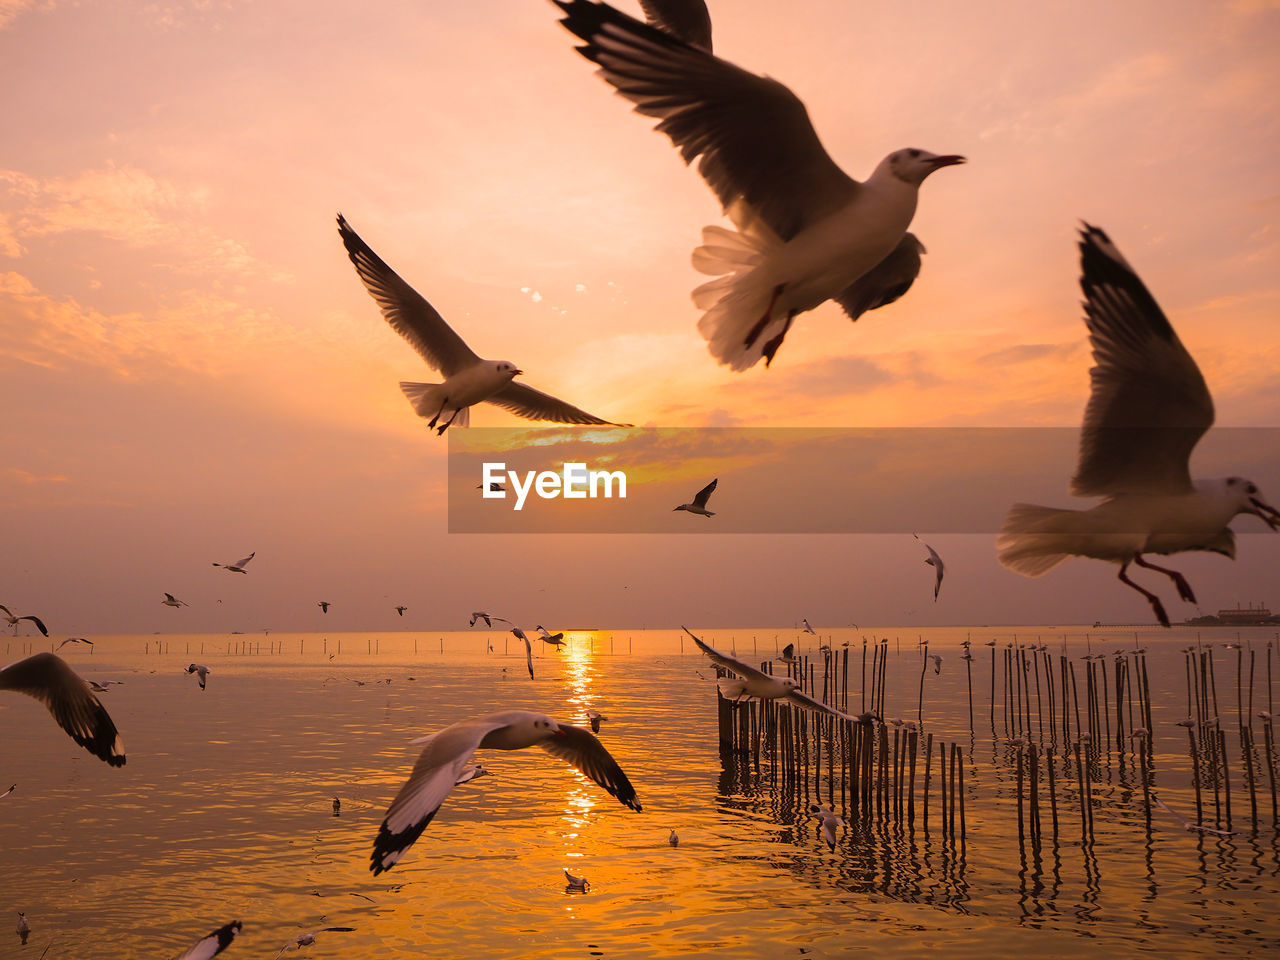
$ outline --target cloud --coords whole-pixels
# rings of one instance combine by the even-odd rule
[[[53,0],[0,0],[0,30],[5,29],[20,17],[24,11],[31,9],[51,10],[55,5]]]
[[[60,474],[40,476],[19,468],[10,467],[0,472],[0,477],[9,478],[21,484],[27,485],[69,483],[69,478]]]
[[[985,365],[1006,366],[1034,361],[1046,358],[1064,359],[1070,357],[1081,348],[1083,341],[1053,344],[1049,343],[1027,344],[1017,345],[978,356],[975,363]]]

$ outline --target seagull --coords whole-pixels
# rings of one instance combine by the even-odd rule
[[[524,643],[526,650],[527,669],[531,680],[535,678],[532,664],[532,648],[530,640],[521,628],[513,626],[510,632]],[[504,673],[506,668],[504,667]]]
[[[222,567],[231,572],[236,572],[244,574],[248,572],[244,568],[253,558],[256,554],[256,550],[248,556],[229,564],[224,564],[215,562],[212,564],[216,567]]]
[[[790,677],[773,677],[716,650],[704,642],[685,627],[681,627],[694,639],[697,645],[711,660],[735,674],[735,678],[723,677],[717,681],[719,692],[727,699],[737,700],[743,697],[755,697],[759,699],[771,699],[784,698],[802,707],[853,722],[859,722],[856,718],[837,710],[810,697],[800,691],[796,680]]]
[[[431,418],[427,426],[442,434],[450,425],[469,426],[469,407],[480,402],[491,402],[522,418],[573,424],[598,424],[620,426],[587,413],[559,399],[512,380],[524,372],[511,362],[483,360],[475,354],[430,304],[382,261],[338,214],[337,221],[341,238],[363,284],[378,304],[387,322],[408,341],[428,365],[444,374],[445,382],[436,384],[401,382],[399,386],[419,416]]]
[[[492,628],[492,620],[498,620],[502,622],[510,623],[510,621],[503,618],[487,614],[486,612],[478,611],[472,613],[469,622],[469,626],[474,627],[478,619],[483,619],[486,626]]]
[[[338,797],[334,797],[332,801],[332,812],[334,817],[340,816],[341,806],[341,802]]]
[[[541,625],[537,625],[535,628],[543,641],[552,645],[559,649],[565,645],[564,636],[563,632],[558,632],[554,635],[550,633]]]
[[[679,843],[679,837],[676,830],[673,828],[670,832],[668,840],[670,845],[675,848]]]
[[[802,632],[803,632],[816,636],[816,632],[811,626],[807,620],[807,618],[802,618]]]
[[[208,960],[225,950],[240,932],[242,927],[241,921],[235,920],[213,931],[173,960]]]
[[[472,781],[482,776],[489,775],[490,771],[484,768],[479,762],[475,764],[464,767],[458,776],[455,785],[461,785]]]
[[[793,642],[783,646],[782,655],[776,658],[779,662],[788,663],[797,663],[801,659],[795,655]]]
[[[12,793],[16,788],[16,784],[12,784],[10,788],[0,795],[0,800]]]
[[[186,668],[185,672],[189,674],[195,673],[198,678],[200,688],[203,690],[206,688],[207,676],[211,671],[207,666],[192,663]]]
[[[1221,836],[1234,836],[1234,831],[1223,830],[1209,827],[1187,820],[1167,806],[1164,802],[1153,794],[1152,798],[1160,808],[1181,822],[1184,829],[1189,832],[1198,831],[1205,833],[1212,833]]]
[[[46,706],[58,724],[78,744],[111,766],[123,766],[126,761],[123,742],[111,718],[86,683],[61,659],[52,653],[39,653],[11,664],[0,670],[0,690],[10,690],[31,696]]]
[[[123,684],[123,681],[113,680],[98,681],[90,679],[86,681],[94,692],[107,692],[111,684]]]
[[[17,627],[20,621],[25,620],[31,621],[37,628],[43,636],[48,637],[48,631],[44,624],[39,617],[33,615],[21,616],[14,616],[6,606],[0,604],[0,609],[3,613],[9,626],[13,627],[16,636]]]
[[[166,599],[161,601],[162,605],[173,607],[188,606],[186,602],[176,599],[172,594],[165,592],[164,595]]]
[[[940,674],[941,667],[943,659],[943,656],[939,654],[928,655],[934,662],[935,668],[935,675]]]
[[[325,601],[321,601],[316,604],[321,608],[323,614],[327,614],[328,610],[330,606],[330,602]]]
[[[647,22],[695,47],[712,52],[712,30],[709,12],[703,0],[640,0]]]
[[[477,748],[515,750],[537,745],[579,770],[626,806],[636,811],[642,810],[633,786],[615,760],[590,731],[576,726],[558,723],[549,717],[532,712],[515,710],[458,722],[416,742],[425,744],[411,775],[390,806],[373,845],[370,868],[375,876],[395,865],[432,820]]]
[[[578,891],[585,892],[589,889],[590,883],[583,877],[579,877],[572,874],[565,868],[564,873],[567,883],[568,889]]]
[[[1084,512],[1017,503],[1010,509],[997,541],[999,562],[1025,576],[1041,576],[1069,556],[1083,556],[1118,563],[1120,581],[1145,596],[1161,625],[1171,626],[1160,597],[1131,580],[1125,573],[1131,563],[1169,576],[1182,599],[1194,603],[1195,595],[1182,573],[1146,561],[1144,553],[1167,554],[1191,550],[1216,552],[1235,558],[1234,535],[1227,525],[1239,513],[1258,516],[1273,530],[1280,530],[1280,512],[1263,501],[1256,485],[1240,477],[1192,481],[1189,471],[1190,452],[1214,421],[1214,406],[1203,376],[1150,293],[1104,231],[1084,223],[1079,244],[1086,318],[1095,365],[1091,370],[1091,394],[1084,415],[1077,470],[1070,487],[1074,495],[1106,497],[1103,502]]]
[[[93,646],[93,641],[78,637],[69,637],[61,642],[56,649],[59,650],[67,644],[84,644],[89,646]]]
[[[696,494],[692,503],[686,503],[673,508],[673,512],[682,510],[709,518],[716,514],[707,510],[706,505],[718,482],[718,477]]]
[[[921,541],[925,546],[929,553],[929,557],[925,559],[925,563],[935,568],[935,581],[934,598],[936,603],[944,576],[945,566],[941,558],[938,554],[927,542]],[[918,535],[913,535],[919,541]]]
[[[598,734],[601,722],[610,719],[593,709],[587,711],[587,716],[592,732]]]
[[[852,319],[900,298],[918,275],[923,245],[907,229],[914,215],[919,186],[934,171],[966,160],[908,147],[887,155],[864,183],[845,175],[824,150],[800,99],[780,82],[750,73],[672,35],[591,0],[555,0],[565,15],[560,22],[583,42],[578,52],[599,66],[599,74],[643,114],[661,119],[656,128],[670,138],[688,164],[700,156],[698,168],[738,230],[715,226],[703,228],[703,245],[692,254],[695,268],[716,278],[693,291],[694,304],[706,311],[697,325],[717,361],[741,372],[764,358],[770,364],[796,315],[834,298]]]
[[[15,933],[21,938],[22,945],[26,945],[30,931],[30,926],[25,916],[24,912],[18,911],[18,920]]]
[[[845,825],[844,820],[825,807],[813,811],[811,806],[811,813],[818,819],[822,832],[823,837],[831,851],[835,850],[837,839],[837,828]]]
[[[276,960],[291,948],[300,950],[304,946],[315,944],[317,934],[325,932],[353,932],[356,928],[343,926],[330,926],[302,934],[285,944],[277,955]]]

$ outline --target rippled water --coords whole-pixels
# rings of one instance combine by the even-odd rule
[[[943,673],[926,675],[923,720],[934,736],[959,742],[965,755],[967,833],[963,846],[944,843],[937,826],[852,825],[830,853],[804,808],[813,785],[775,778],[767,761],[721,764],[715,698],[707,663],[672,632],[572,634],[569,652],[539,657],[533,682],[505,634],[358,635],[322,636],[99,637],[92,653],[68,646],[61,653],[86,678],[125,680],[101,697],[125,737],[129,763],[115,770],[76,747],[33,699],[0,695],[0,786],[19,785],[0,805],[0,911],[26,911],[33,930],[27,947],[1,927],[0,956],[80,958],[167,957],[231,918],[243,919],[245,931],[225,956],[271,956],[300,932],[335,923],[357,931],[321,935],[310,957],[450,957],[854,956],[914,957],[935,949],[956,957],[1079,956],[1101,949],[1116,955],[1255,956],[1280,944],[1280,854],[1264,771],[1259,789],[1260,827],[1252,831],[1239,773],[1233,771],[1237,835],[1224,839],[1190,833],[1158,810],[1148,824],[1131,757],[1110,756],[1096,770],[1094,843],[1082,846],[1078,802],[1061,800],[1059,841],[1035,850],[1018,844],[1013,767],[997,703],[997,737],[990,727],[988,637],[1011,639],[1011,630],[930,630],[931,651],[945,654]],[[407,742],[461,718],[521,707],[580,722],[589,706],[609,716],[600,735],[635,784],[645,811],[633,814],[567,766],[538,750],[481,754],[492,775],[455,789],[434,821],[397,867],[375,879],[368,870],[371,839],[420,749]],[[1191,632],[1143,632],[1153,689],[1154,755],[1159,794],[1184,813],[1193,810],[1186,736],[1173,722],[1186,714],[1183,646]],[[916,636],[890,635],[887,712],[915,719],[921,674]],[[713,630],[710,641],[748,660],[763,659],[796,635]],[[1265,648],[1274,631],[1252,630],[1242,636],[1254,654],[1253,711],[1270,708]],[[1235,653],[1216,647],[1215,662],[1223,723],[1236,720]],[[1068,638],[1071,653],[1133,647],[1133,633],[1089,638],[1077,631]],[[958,642],[973,636],[974,734]],[[206,692],[182,669],[193,659],[212,667]],[[586,895],[565,892],[564,867],[591,880]],[[1030,628],[1057,651],[1062,634]],[[851,708],[859,708],[857,672],[851,661]],[[19,639],[8,640],[7,663],[25,652]]]

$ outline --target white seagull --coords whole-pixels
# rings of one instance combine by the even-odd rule
[[[93,641],[80,637],[68,637],[61,642],[56,649],[59,650],[64,646],[68,644],[83,644],[93,647]]]
[[[1070,487],[1074,495],[1106,497],[1103,502],[1085,512],[1018,503],[1010,509],[997,541],[998,559],[1006,566],[1026,576],[1039,577],[1070,556],[1084,556],[1119,563],[1119,580],[1145,596],[1162,626],[1171,625],[1160,599],[1125,575],[1131,563],[1169,576],[1182,599],[1194,603],[1195,596],[1182,573],[1148,562],[1143,555],[1199,550],[1235,557],[1234,535],[1227,525],[1239,513],[1257,515],[1273,530],[1280,529],[1280,513],[1263,501],[1256,485],[1239,477],[1192,481],[1188,466],[1192,450],[1214,421],[1213,403],[1202,374],[1145,285],[1101,229],[1084,224],[1079,242],[1085,313],[1095,365],[1091,370],[1091,394],[1084,415],[1077,470]]]
[[[3,793],[0,793],[0,799],[6,797],[12,793],[16,788],[16,784],[14,784]]]
[[[928,655],[934,662],[935,670],[935,675],[940,674],[943,656],[939,654]]]
[[[802,618],[802,631],[811,635],[816,635],[816,632],[811,626],[807,620],[807,618]]]
[[[794,651],[794,643],[789,643],[783,647],[781,655],[775,659],[780,662],[787,663],[798,663],[801,658],[796,655]]]
[[[177,599],[171,594],[166,592],[164,593],[165,599],[161,601],[162,605],[170,606],[175,608],[190,605],[185,602]],[[247,558],[244,562],[248,562]]]
[[[289,949],[297,949],[314,944],[319,933],[330,932],[353,932],[356,928],[343,926],[330,926],[299,935],[284,945],[277,955],[277,960]]]
[[[216,567],[221,567],[231,572],[236,572],[246,574],[245,566],[255,557],[256,550],[248,556],[233,563],[226,564],[215,562],[212,564]]]
[[[173,960],[208,960],[225,950],[231,944],[241,931],[242,925],[241,921],[235,920],[213,931],[178,956]]]
[[[543,641],[552,645],[558,649],[562,648],[565,644],[563,631],[552,634],[541,625],[537,625],[535,628]]]
[[[475,354],[429,303],[383,262],[338,214],[340,236],[363,284],[378,304],[387,322],[413,347],[428,365],[444,374],[445,382],[436,384],[401,382],[399,386],[419,416],[431,418],[427,426],[442,434],[450,425],[468,426],[470,406],[483,402],[493,403],[522,418],[573,424],[617,425],[587,413],[559,399],[512,380],[523,372],[510,362],[484,360]]]
[[[483,767],[481,763],[478,763],[464,767],[456,780],[455,785],[461,785],[469,782],[482,776],[489,775],[490,771]]]
[[[796,315],[834,298],[852,319],[901,298],[917,277],[923,245],[907,229],[915,213],[919,185],[936,169],[965,162],[959,155],[937,155],[911,147],[887,155],[864,183],[850,178],[825,153],[800,98],[780,82],[750,73],[672,35],[591,0],[555,0],[565,14],[561,24],[585,42],[577,51],[600,67],[599,74],[644,115],[654,117],[688,164],[700,156],[698,168],[738,230],[707,226],[692,261],[697,270],[718,277],[693,291],[694,304],[705,312],[698,326],[716,360],[740,371],[773,358]]]
[[[0,605],[0,610],[3,614],[9,626],[13,627],[16,636],[17,627],[20,621],[24,620],[28,620],[33,623],[43,636],[48,637],[48,631],[41,619],[35,615],[17,616],[13,615],[9,609],[5,605]]]
[[[718,477],[709,484],[698,492],[691,503],[686,503],[673,508],[673,512],[678,511],[684,511],[710,518],[716,514],[707,510],[706,505],[718,482]]]
[[[703,0],[639,0],[647,21],[654,26],[692,45],[710,52],[712,48],[712,27],[709,12]]]
[[[59,725],[78,744],[111,766],[123,766],[126,761],[123,742],[113,721],[87,684],[62,660],[53,653],[40,653],[11,664],[0,670],[0,690],[9,690],[31,696],[45,705]]]
[[[1167,806],[1164,802],[1153,794],[1152,798],[1159,807],[1180,822],[1185,830],[1189,832],[1199,831],[1203,833],[1211,833],[1221,836],[1234,836],[1234,831],[1223,830],[1209,827],[1187,820]]]
[[[526,650],[526,655],[527,669],[531,680],[535,678],[532,663],[532,646],[530,640],[521,628],[513,626],[510,632],[524,643]]]
[[[565,867],[564,873],[567,883],[567,889],[572,890],[586,892],[590,886],[589,882],[586,878],[573,875]]]
[[[699,647],[711,660],[733,673],[737,677],[722,677],[716,682],[721,695],[728,699],[736,700],[745,697],[755,697],[759,699],[772,699],[783,698],[802,707],[857,723],[858,719],[811,698],[798,689],[798,682],[790,677],[776,677],[764,673],[716,650],[704,642],[685,627],[683,627]]]
[[[396,864],[429,824],[477,749],[515,750],[537,745],[573,766],[628,807],[639,812],[641,807],[632,784],[604,746],[585,728],[558,723],[545,715],[515,710],[455,723],[416,742],[425,744],[409,778],[391,804],[373,845],[370,868],[375,876]]]
[[[925,563],[935,568],[935,580],[934,599],[937,600],[945,571],[945,565],[936,551],[928,543],[921,540],[929,553],[929,557],[925,559]],[[920,540],[919,535],[912,534],[915,539]]]
[[[486,626],[491,628],[494,620],[510,624],[512,622],[504,618],[492,615],[482,611],[472,612],[468,626],[474,627],[478,619],[483,619]]]
[[[845,825],[843,819],[824,806],[810,804],[810,814],[819,820],[823,838],[828,845],[830,850],[834,851],[837,843],[837,829]]]
[[[599,733],[601,722],[609,720],[607,716],[602,715],[599,711],[592,709],[587,711],[587,717],[590,726],[593,733]]]
[[[193,673],[197,675],[200,688],[203,690],[206,688],[207,677],[211,670],[206,666],[192,663],[186,668],[185,672],[189,674]]]

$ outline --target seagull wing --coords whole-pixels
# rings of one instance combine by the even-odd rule
[[[506,725],[503,721],[489,718],[459,722],[445,728],[427,740],[410,776],[390,805],[374,841],[370,868],[375,876],[388,869],[398,861],[431,821],[451,789],[455,786],[461,771],[487,734]]]
[[[600,67],[600,74],[642,114],[660,119],[657,129],[669,137],[687,164],[700,157],[698,170],[726,209],[740,198],[783,240],[850,203],[859,186],[833,162],[818,139],[803,103],[785,85],[742,69],[607,6],[587,0],[555,0],[565,13],[561,24],[586,43],[577,51]]]
[[[706,505],[715,489],[718,483],[718,477],[709,484],[698,492],[694,498],[693,505],[700,508],[705,509]]]
[[[32,621],[43,636],[48,637],[48,631],[46,627],[40,619],[33,615],[28,615],[26,616],[18,617],[17,620],[27,620]]]
[[[785,694],[785,699],[807,709],[826,714],[851,722],[858,722],[855,718],[823,703],[801,692],[796,688]]]
[[[538,742],[540,746],[554,756],[565,761],[585,775],[630,809],[640,812],[641,806],[633,787],[626,775],[602,743],[588,729],[561,723],[559,727],[560,735]]]
[[[695,635],[686,627],[682,627],[694,640],[698,647],[714,662],[743,678],[752,678],[768,680],[773,678],[761,671],[716,650]]]
[[[341,238],[362,282],[379,306],[387,322],[407,341],[429,366],[438,370],[447,378],[462,369],[481,360],[427,301],[393,271],[350,227],[340,213],[337,218]]]
[[[1188,460],[1195,445],[1214,421],[1214,406],[1201,372],[1147,288],[1102,230],[1085,224],[1080,245],[1085,314],[1095,365],[1091,370],[1091,394],[1085,411],[1077,471],[1071,483],[1072,494],[1105,496],[1126,493],[1180,494],[1192,491]]]
[[[231,566],[242,568],[248,564],[253,559],[256,554],[256,550],[248,556],[237,561],[233,564]]]
[[[213,931],[178,956],[173,960],[208,960],[225,950],[240,932],[242,925],[241,921],[235,920]]]
[[[907,232],[892,252],[875,267],[860,277],[835,298],[852,322],[856,321],[863,313],[891,304],[903,296],[910,289],[921,269],[921,256],[925,251],[924,246],[912,233]]]
[[[629,424],[615,424],[590,414],[564,401],[521,383],[510,382],[506,387],[486,399],[491,403],[503,408],[525,419],[550,421],[571,424],[595,424],[629,426]]]
[[[712,48],[712,26],[709,12],[703,0],[640,0],[641,6],[649,23],[695,47],[699,47],[709,52]]]
[[[35,698],[47,707],[59,725],[76,742],[95,756],[114,766],[123,766],[126,761],[123,742],[111,718],[87,684],[63,660],[51,653],[41,653],[13,663],[0,671],[0,690],[12,690]]]

